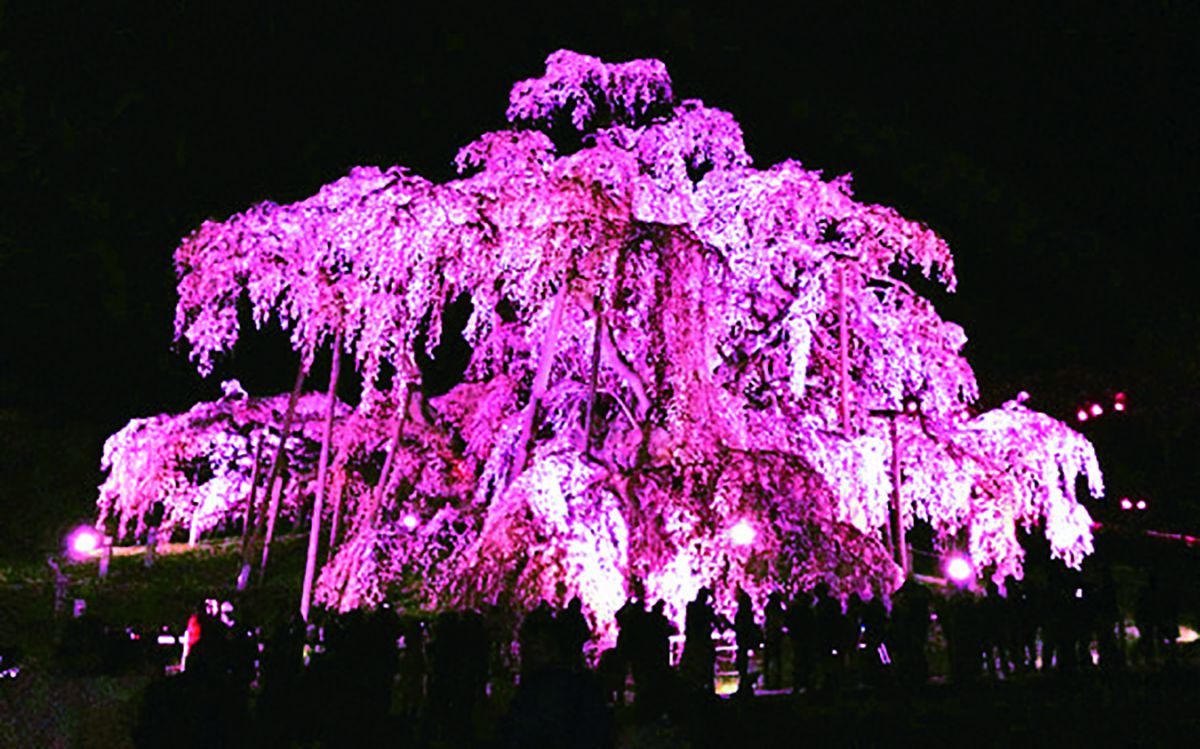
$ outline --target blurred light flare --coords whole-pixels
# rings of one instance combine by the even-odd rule
[[[742,519],[729,529],[729,535],[731,542],[736,546],[749,546],[756,540],[757,533],[754,527],[746,520]]]
[[[1147,510],[1147,503],[1144,499],[1140,499],[1136,502],[1136,506],[1138,510]]]
[[[405,529],[409,531],[415,530],[419,524],[419,518],[413,513],[407,513],[402,520],[402,524]]]
[[[89,526],[81,526],[73,531],[68,537],[67,544],[70,555],[79,558],[87,556],[98,550],[101,544],[101,536],[95,529]]]
[[[1097,417],[1102,415],[1104,411],[1102,406],[1097,403],[1093,403],[1090,408],[1091,415]]]
[[[974,572],[971,564],[964,556],[956,555],[948,559],[945,569],[947,576],[954,582],[959,585],[966,584],[973,576]]]

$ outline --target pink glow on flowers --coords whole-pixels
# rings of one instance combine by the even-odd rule
[[[977,413],[978,384],[963,351],[968,336],[897,275],[914,271],[954,291],[953,259],[943,239],[888,207],[856,202],[848,176],[830,180],[792,160],[755,168],[733,115],[675,95],[665,64],[653,59],[614,64],[566,50],[548,58],[544,75],[514,85],[507,116],[515,128],[481,135],[459,153],[460,180],[436,184],[400,168],[360,168],[294,205],[262,203],[219,223],[202,224],[177,249],[177,334],[204,375],[240,339],[246,306],[255,326],[280,325],[306,366],[338,339],[362,376],[362,406],[336,417],[331,437],[330,491],[347,499],[343,537],[317,585],[317,601],[342,609],[379,604],[389,581],[411,581],[429,607],[473,605],[505,592],[515,606],[577,593],[600,627],[609,626],[637,574],[649,599],[663,597],[676,623],[700,586],[712,586],[721,606],[736,584],[758,599],[781,581],[748,562],[751,550],[793,561],[792,572],[810,579],[829,575],[894,587],[899,578],[882,542],[892,500],[891,457],[902,460],[904,517],[967,544],[962,563],[1001,578],[1022,575],[1018,528],[1044,521],[1053,556],[1074,567],[1092,550],[1091,519],[1075,497],[1076,476],[1084,472],[1094,497],[1104,488],[1094,451],[1084,436],[1026,406],[1026,392],[999,409]],[[161,532],[187,527],[194,538],[245,512],[258,447],[277,448],[287,395],[253,399],[231,385],[221,400],[183,413],[136,420],[106,443],[99,523],[118,514],[117,536],[144,533],[147,514],[165,509]],[[462,333],[471,350],[466,374],[450,391],[421,404],[429,419],[396,418],[423,377],[413,355],[427,319],[426,354],[436,349],[447,299],[468,296],[472,312]],[[325,395],[302,396],[288,465],[316,466]],[[294,477],[284,486],[280,511],[299,515],[316,488]],[[659,533],[678,554],[638,558],[640,540]],[[567,122],[584,135],[562,153],[552,137]],[[580,423],[580,393],[603,394],[603,404]],[[887,424],[866,416],[884,407],[912,416]],[[833,322],[851,301],[848,347]],[[1088,401],[1077,403],[1079,423],[1091,418]]]
[[[736,546],[748,546],[754,543],[757,533],[754,527],[747,520],[743,519],[730,528],[729,535],[731,542]]]
[[[970,580],[974,573],[972,566],[966,557],[959,555],[955,555],[947,561],[945,569],[947,576],[956,584],[961,586]]]

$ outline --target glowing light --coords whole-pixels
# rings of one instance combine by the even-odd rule
[[[1126,407],[1124,402],[1116,401],[1113,406],[1114,411],[1120,412],[1124,411]]]
[[[1182,644],[1192,643],[1200,639],[1200,633],[1185,625],[1179,625],[1179,633],[1176,642]]]
[[[1080,409],[1076,414],[1078,422],[1086,422],[1089,417],[1088,412],[1084,409]]]
[[[732,543],[737,546],[747,546],[753,543],[757,535],[756,529],[746,520],[744,519],[738,521],[729,531],[729,536]]]
[[[90,555],[99,548],[101,541],[101,536],[94,528],[83,526],[74,531],[68,538],[68,550],[73,557],[84,557]]]
[[[958,585],[962,585],[969,581],[973,576],[974,572],[970,562],[963,556],[956,555],[952,557],[947,561],[945,569],[946,573],[950,579]]]
[[[1138,510],[1147,510],[1147,503],[1144,499],[1140,499],[1136,502],[1136,506]]]
[[[415,530],[419,524],[419,519],[414,513],[407,513],[402,520],[402,526],[409,531]]]
[[[1090,407],[1090,411],[1091,415],[1097,417],[1103,414],[1103,407],[1097,403],[1093,403]]]
[[[1132,501],[1128,498],[1121,498],[1120,505],[1123,510],[1128,510],[1132,509],[1133,505]]]

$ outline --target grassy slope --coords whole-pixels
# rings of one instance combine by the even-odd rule
[[[263,587],[237,595],[235,584],[240,564],[239,545],[234,539],[200,545],[196,549],[158,556],[154,567],[145,568],[142,555],[114,555],[106,578],[99,580],[97,560],[61,565],[70,580],[67,607],[69,616],[70,599],[85,598],[88,612],[111,624],[151,629],[166,625],[177,631],[183,628],[191,609],[211,596],[234,601],[240,620],[267,623],[281,616],[287,616],[298,607],[306,543],[306,537],[282,537],[273,550],[269,573]],[[52,572],[46,564],[13,563],[0,567],[0,645],[16,644],[32,655],[46,655],[52,650],[61,622],[53,616],[54,585]]]

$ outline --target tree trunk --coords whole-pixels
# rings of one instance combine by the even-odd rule
[[[260,567],[259,580],[260,585],[264,576],[274,535],[274,529],[279,507],[282,486],[279,482],[279,476],[285,456],[286,442],[290,435],[297,402],[301,393],[308,369],[307,364],[302,360],[300,365],[292,392],[291,392],[279,442],[267,484],[270,495],[270,502],[266,522],[266,530]]]
[[[340,364],[340,354],[342,342],[342,335],[340,329],[335,337],[332,353],[322,445],[319,458],[316,494],[313,506],[300,607],[302,619],[307,622],[311,601],[311,595],[321,528],[322,505],[328,476],[328,467],[336,400],[336,393]]]
[[[269,427],[264,427],[255,450],[250,489],[245,516],[241,549],[241,560],[243,568],[247,568],[250,562],[250,553],[251,541],[255,527],[255,511],[256,497],[261,468],[261,458]],[[239,582],[239,590],[244,589],[244,582]]]
[[[360,527],[365,524],[373,524],[383,500],[390,478],[396,450],[402,434],[403,426],[406,420],[411,403],[412,387],[407,385],[402,407],[394,415],[395,420],[393,438],[382,468],[379,482],[368,503],[359,511],[358,523]]]
[[[597,294],[594,337],[591,358],[591,367],[586,414],[584,428],[584,443],[583,450],[585,454],[590,453],[593,417],[598,381],[601,348],[604,320],[600,307],[599,296]]]
[[[844,436],[850,437],[849,396],[849,377],[848,373],[849,343],[847,321],[847,296],[844,263],[839,263],[837,267],[838,285],[839,369],[839,407],[840,427]]]
[[[548,327],[539,356],[539,361],[530,397],[530,402],[523,420],[521,435],[513,465],[506,483],[510,484],[526,468],[529,446],[541,401],[545,392],[556,351],[558,333],[561,326],[562,311],[569,281],[565,279],[555,297]]]
[[[344,481],[339,487],[339,491],[334,499],[333,514],[328,543],[326,561],[332,560],[333,554],[336,547],[338,536],[342,508],[344,504]]]

